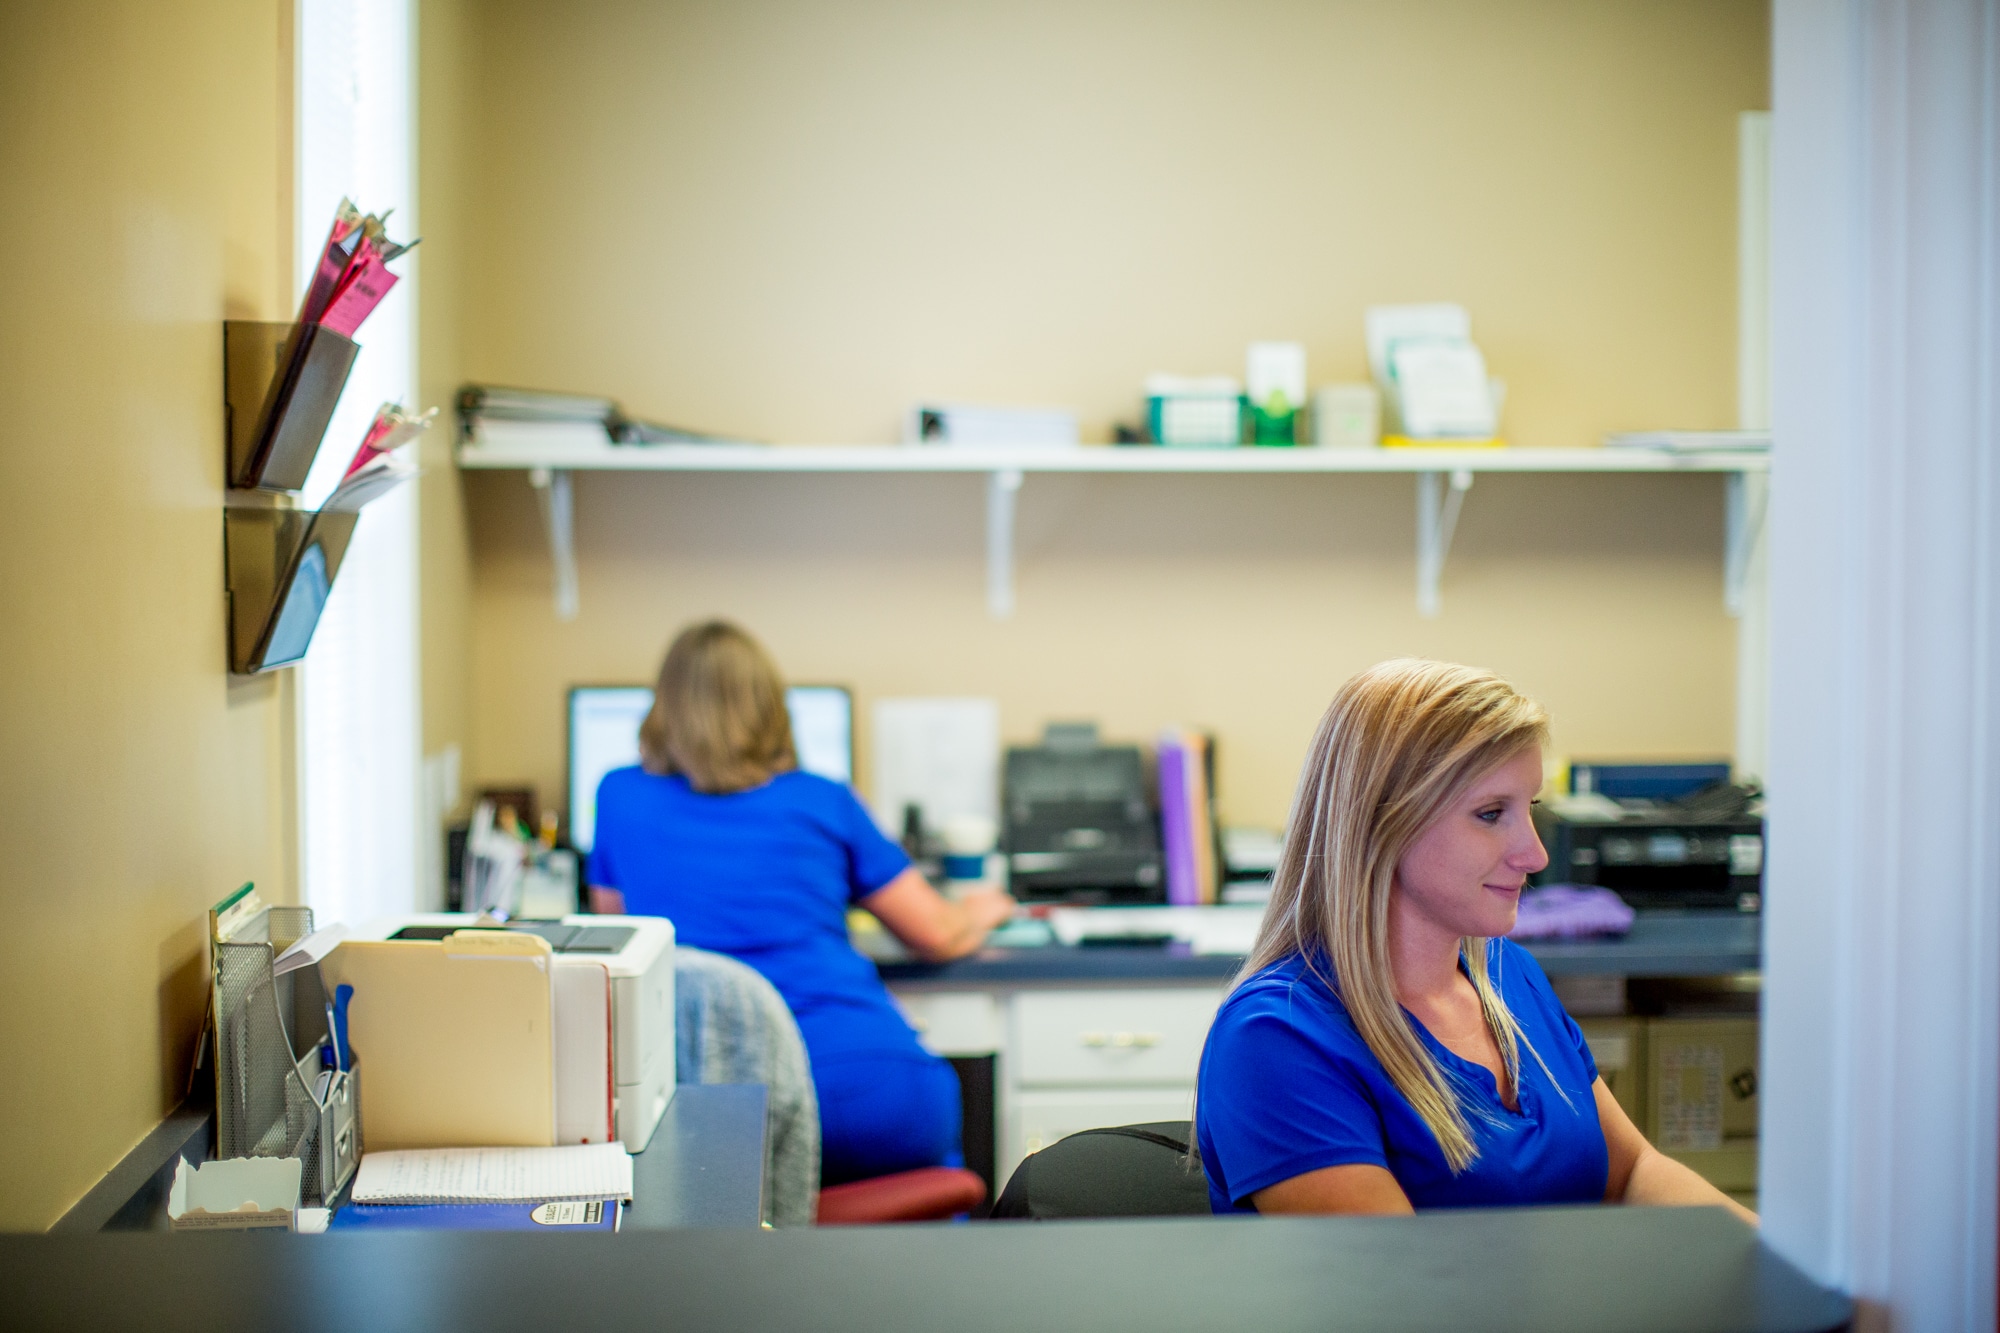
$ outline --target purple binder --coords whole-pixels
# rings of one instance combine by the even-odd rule
[[[1191,752],[1176,738],[1162,736],[1157,750],[1162,839],[1166,876],[1166,894],[1169,905],[1191,906],[1199,904],[1199,887],[1194,840],[1194,813],[1191,807],[1187,769]]]

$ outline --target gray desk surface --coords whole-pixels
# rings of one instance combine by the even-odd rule
[[[1813,1285],[1720,1209],[1545,1209],[1433,1214],[1412,1218],[1214,1219],[849,1228],[793,1232],[681,1231],[595,1236],[422,1232],[297,1236],[245,1233],[0,1236],[0,1297],[9,1327],[238,1330],[654,1328],[710,1331],[792,1329],[863,1333],[1090,1328],[1147,1330],[1508,1329],[1602,1333],[1628,1329],[1821,1330],[1843,1327],[1852,1314],[1847,1300]]]
[[[1184,947],[1048,946],[1036,948],[990,949],[950,964],[936,965],[912,961],[878,962],[879,972],[888,984],[974,989],[998,986],[1080,983],[1220,984],[1233,976],[1243,960],[1236,956],[1192,954]],[[1639,977],[1708,976],[1754,971],[1761,967],[1761,917],[1732,913],[1641,914],[1623,939],[1528,944],[1530,950],[1551,975],[1616,974]]]
[[[766,1124],[766,1090],[763,1085],[681,1085],[671,1100],[646,1150],[634,1157],[634,1200],[621,1222],[623,1231],[694,1227],[759,1228],[762,1214]]]
[[[634,1156],[634,1202],[620,1223],[624,1230],[698,1227],[759,1228],[763,1204],[767,1090],[761,1085],[683,1085],[677,1089],[645,1151]],[[166,1195],[176,1158],[205,1161],[211,1111],[198,1105],[181,1108],[135,1149],[53,1229],[59,1232],[167,1230]]]

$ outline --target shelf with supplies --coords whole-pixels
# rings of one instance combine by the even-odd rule
[[[994,619],[1005,619],[1014,611],[1014,516],[1019,493],[1028,473],[1111,474],[1401,474],[1415,477],[1417,505],[1417,605],[1421,614],[1434,618],[1441,609],[1439,585],[1460,510],[1477,473],[1635,474],[1707,473],[1725,476],[1725,602],[1732,615],[1740,612],[1749,557],[1762,530],[1769,455],[1752,451],[1679,452],[1631,448],[1464,448],[1444,447],[1344,449],[1309,447],[1168,448],[1153,446],[1009,447],[1003,446],[743,444],[527,444],[471,441],[460,445],[457,460],[464,469],[525,471],[540,497],[550,538],[558,619],[574,618],[578,600],[571,477],[576,471],[774,473],[972,474],[985,476],[987,493],[987,606]]]

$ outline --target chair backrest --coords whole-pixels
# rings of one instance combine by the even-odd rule
[[[690,1084],[757,1083],[767,1086],[766,1220],[775,1226],[808,1226],[815,1219],[820,1171],[819,1115],[807,1052],[789,1008],[770,982],[749,966],[725,956],[683,946],[675,950],[677,1082]]]
[[[993,1209],[992,1217],[1030,1220],[1210,1214],[1211,1208],[1190,1121],[1170,1121],[1086,1130],[1067,1137],[1021,1161]]]

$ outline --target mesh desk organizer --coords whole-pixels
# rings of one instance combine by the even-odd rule
[[[350,1050],[345,1070],[322,1069],[321,1045],[329,1041],[328,997],[316,962],[274,975],[276,957],[312,931],[312,910],[304,907],[266,906],[247,884],[211,914],[217,1157],[297,1157],[302,1163],[302,1204],[329,1207],[354,1174],[362,1148],[356,1061]]]

